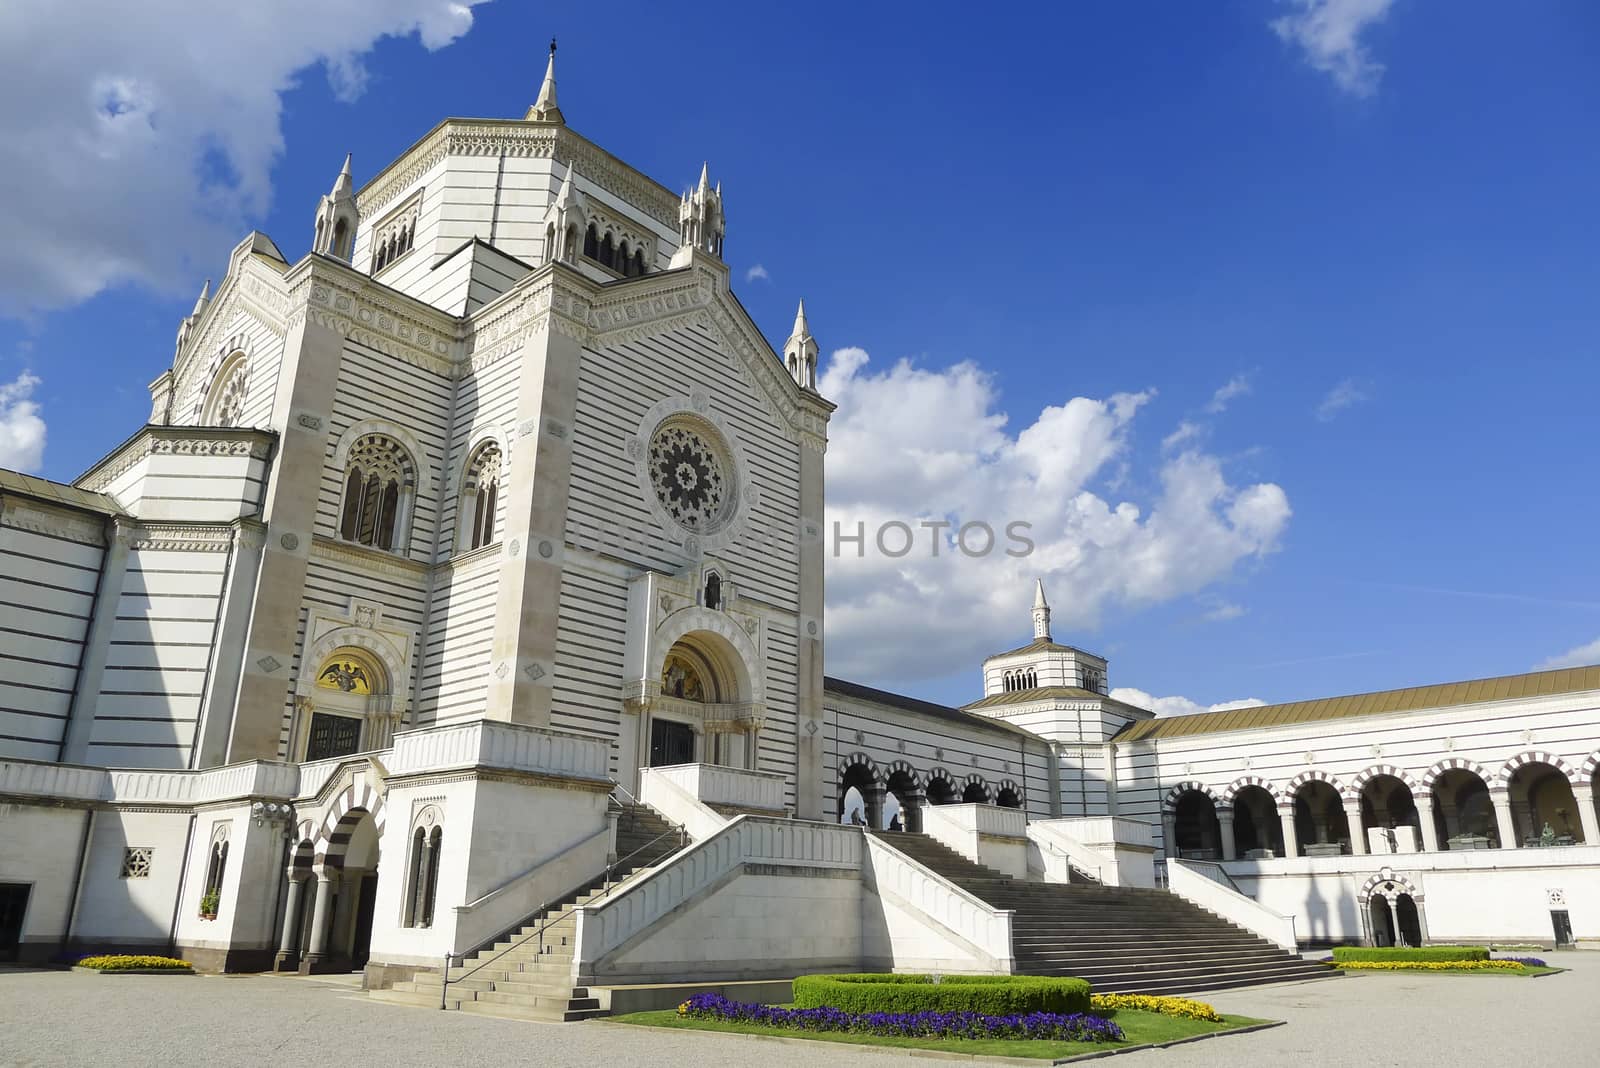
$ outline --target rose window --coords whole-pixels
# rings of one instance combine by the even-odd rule
[[[648,460],[650,481],[659,500],[672,519],[690,531],[705,534],[715,529],[725,517],[730,496],[726,464],[720,451],[692,427],[680,424],[663,427],[651,441]]]

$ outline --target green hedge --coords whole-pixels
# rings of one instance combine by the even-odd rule
[[[1488,949],[1480,946],[1431,946],[1419,948],[1392,947],[1384,948],[1338,947],[1332,949],[1335,962],[1382,962],[1405,961],[1438,962],[1474,961],[1490,959]]]
[[[971,1011],[993,1016],[1037,1012],[1074,1013],[1090,1011],[1090,984],[1083,979],[1054,977],[946,975],[936,985],[927,974],[834,974],[796,977],[793,986],[794,1004],[800,1008],[830,1007],[857,1013],[881,1012],[910,1013],[925,1011],[957,1012]]]

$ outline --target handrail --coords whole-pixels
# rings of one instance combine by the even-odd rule
[[[1103,884],[1103,870],[1100,865],[1096,865],[1092,877],[1085,866],[1074,862],[1070,852],[1060,847],[1054,842],[1041,837],[1036,842],[1052,853],[1061,857],[1065,862],[1069,871],[1076,871],[1085,878],[1093,878],[1095,882]]]
[[[467,978],[512,950],[518,948],[534,938],[542,938],[552,921],[549,915],[553,902],[545,902],[537,912],[545,914],[545,919],[537,931],[514,942],[502,950],[485,959],[456,979],[457,983]],[[451,961],[456,954],[447,951],[444,957],[444,968],[441,975],[441,999],[439,1007],[443,1011],[447,1006],[447,989],[451,980],[448,974],[451,966]],[[465,954],[461,954],[463,966],[465,963]],[[540,955],[544,953],[542,947]]]
[[[671,835],[677,834],[679,841],[679,849],[683,846],[687,837],[686,829],[680,825],[669,823],[669,830],[657,836],[634,850],[624,857],[608,862],[606,869],[602,894],[609,892],[612,885],[612,874],[615,868],[620,867],[624,860],[629,860]]]

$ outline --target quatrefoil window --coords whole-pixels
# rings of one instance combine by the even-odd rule
[[[686,529],[699,534],[712,533],[726,522],[733,501],[728,465],[722,448],[696,425],[686,422],[670,422],[660,428],[651,440],[648,453],[648,465],[651,484],[661,504],[672,519]]]

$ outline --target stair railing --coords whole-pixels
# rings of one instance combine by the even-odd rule
[[[1047,840],[1040,840],[1039,844],[1064,860],[1069,872],[1069,883],[1071,872],[1076,872],[1085,879],[1089,879],[1103,886],[1103,874],[1101,866],[1096,865],[1093,874],[1083,865],[1074,861],[1070,853],[1062,849],[1054,843]]]
[[[510,945],[479,962],[454,981],[459,982],[468,978],[489,964],[534,939],[542,939],[552,921],[551,912],[556,906],[556,902],[545,902],[538,911],[545,918],[536,931],[515,941]],[[463,966],[466,962],[466,954],[447,952],[444,956],[444,966],[441,976],[441,998],[439,1007],[442,1011],[447,1008],[447,990],[452,980],[449,975],[452,960],[459,956]],[[542,957],[549,949],[541,944],[540,951]]]
[[[605,872],[602,893],[609,892],[613,884],[613,874],[627,862],[667,838],[675,835],[678,840],[678,848],[683,848],[687,843],[687,832],[685,826],[668,822],[669,829],[627,854],[608,861]],[[616,794],[621,793],[632,801],[635,806],[646,807],[632,793],[613,780],[614,790],[609,800],[617,801]]]

